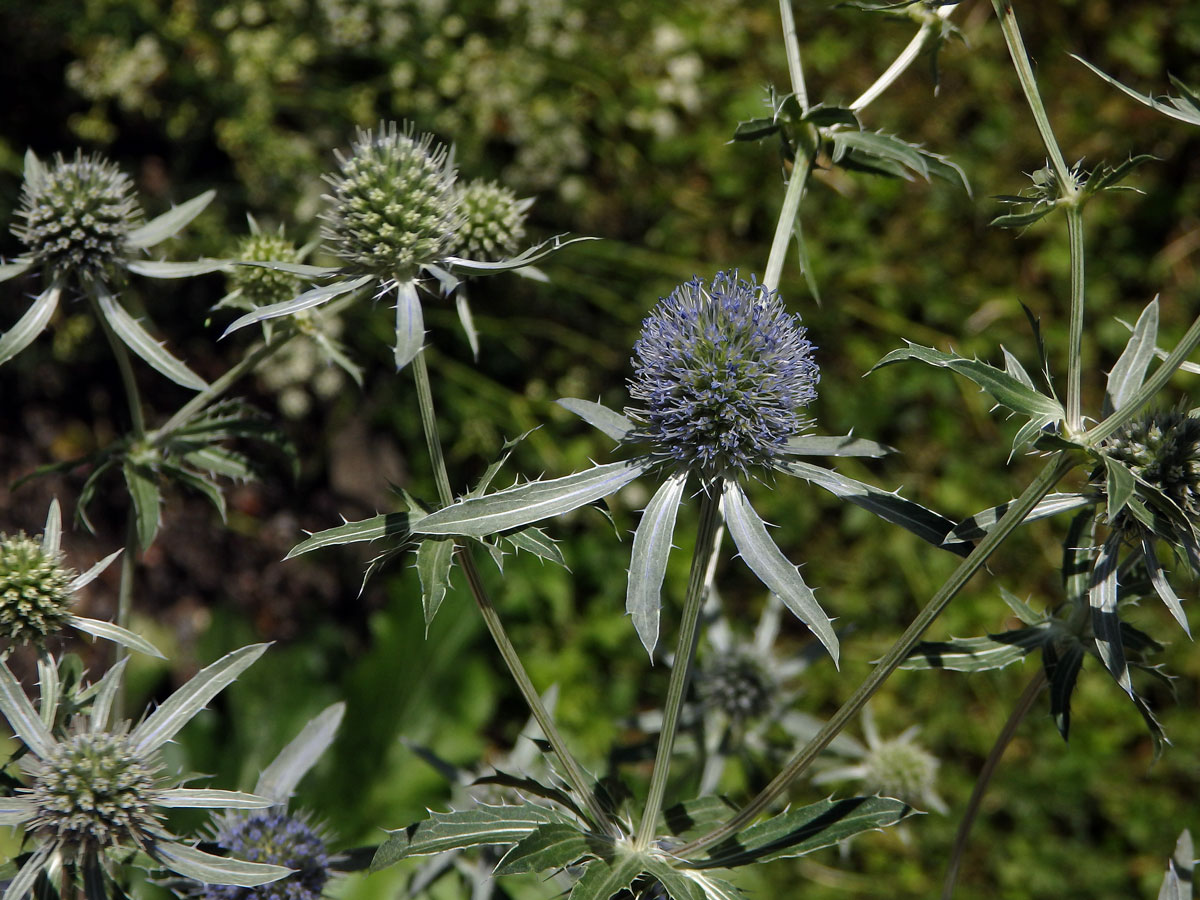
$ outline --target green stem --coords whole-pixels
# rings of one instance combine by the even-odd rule
[[[780,11],[791,86],[802,110],[807,111],[809,106],[807,93],[801,60],[798,38],[790,0],[780,0]]]
[[[1027,515],[1054,487],[1075,464],[1070,453],[1064,450],[1058,453],[1018,498],[1014,500],[1005,514],[958,567],[854,693],[812,739],[792,759],[776,778],[748,804],[726,823],[675,851],[676,855],[686,857],[718,842],[740,830],[773,804],[842,730],[909,655],[927,629],[1003,541],[1022,523]]]
[[[1063,198],[1073,203],[1078,197],[1078,188],[1053,133],[1017,23],[1011,0],[992,0],[1013,63],[1027,101],[1061,187]]]
[[[1037,672],[1023,692],[995,742],[981,770],[956,833],[955,841],[942,892],[942,900],[948,900],[952,897],[961,861],[969,835],[983,798],[1001,758],[1047,682],[1044,667],[1039,667]]]
[[[695,651],[698,621],[706,593],[706,578],[721,522],[719,509],[722,484],[719,478],[707,486],[702,494],[699,525],[682,617],[664,710],[662,726],[645,808],[636,836],[635,849],[644,850],[648,848],[656,830],[665,792],[682,703]]]
[[[876,80],[871,86],[849,105],[849,110],[860,111],[876,99],[904,73],[918,57],[935,28],[937,20],[926,20],[921,25],[915,36],[888,68]],[[938,10],[937,15],[940,20],[948,16],[953,7],[943,7]]]
[[[165,423],[153,432],[152,438],[156,440],[163,438],[187,424],[206,409],[227,391],[231,386],[288,343],[291,337],[286,337],[271,343],[262,343],[255,346],[245,356],[202,391],[196,394]]]
[[[137,517],[132,505],[128,513],[124,551],[121,557],[121,564],[116,622],[120,627],[128,629],[132,608],[132,599],[137,557],[140,551],[140,545],[137,526]],[[118,691],[114,703],[110,721],[119,723],[124,717],[124,691]],[[114,664],[118,664],[129,655],[129,649],[121,643],[115,642]]]
[[[122,381],[131,418],[131,428],[135,439],[141,439],[145,434],[145,420],[138,387],[127,347],[116,335],[100,307],[99,302],[93,292],[89,291],[88,297],[96,317],[99,322],[116,360]]]
[[[516,649],[509,638],[484,583],[468,544],[459,542],[456,550],[473,596],[491,636],[504,662],[533,715],[563,766],[567,779],[582,802],[594,826],[616,836],[619,830],[592,790],[591,781],[570,751],[523,665]],[[443,451],[437,429],[436,416],[425,352],[422,348],[411,364],[417,393],[421,419],[440,501],[444,507],[454,500]]]
[[[811,166],[811,157],[806,151],[796,157],[778,220],[763,280],[764,287],[771,291],[777,291],[788,248],[792,237],[793,225],[801,203]]]
[[[1066,419],[1067,437],[1074,437],[1083,430],[1081,410],[1082,360],[1083,329],[1085,302],[1085,267],[1082,210],[1078,205],[1067,208],[1067,219],[1070,249],[1071,283],[1071,298],[1068,351],[1068,380]]]

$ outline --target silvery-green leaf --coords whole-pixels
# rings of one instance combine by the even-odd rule
[[[30,799],[13,797],[2,797],[0,801],[0,825],[13,827],[19,826],[35,816],[37,808],[35,802]]]
[[[1151,582],[1157,593],[1186,634],[1190,637],[1190,628],[1180,600],[1169,583],[1156,555],[1153,540],[1144,536],[1141,541],[1144,559]]]
[[[40,759],[46,759],[55,745],[55,740],[27,698],[21,686],[4,662],[0,659],[0,710],[6,718],[13,733],[17,737]]]
[[[1096,551],[1094,545],[1094,531],[1095,519],[1094,510],[1087,509],[1072,518],[1063,547],[1062,575],[1065,599],[1072,605],[1080,605],[1086,602],[1091,572]]]
[[[122,467],[125,479],[133,504],[139,544],[142,550],[147,549],[153,542],[160,524],[161,508],[161,496],[153,472],[127,460]]]
[[[1005,372],[977,359],[968,359],[949,353],[907,342],[908,346],[890,352],[873,367],[871,372],[887,365],[906,360],[916,360],[933,366],[948,368],[968,378],[992,396],[999,404],[1029,417],[1056,421],[1064,418],[1064,412],[1058,400],[1046,396]]]
[[[686,842],[714,829],[738,811],[726,798],[716,795],[706,795],[676,804],[662,811],[662,825],[667,832]]]
[[[640,854],[626,852],[620,854],[613,860],[595,860],[588,864],[581,878],[574,886],[567,900],[610,900],[629,888],[643,870],[644,857]]]
[[[413,517],[408,513],[397,512],[377,515],[369,519],[345,523],[339,526],[314,533],[291,549],[284,560],[323,548],[335,545],[374,541],[386,537],[406,537],[411,534]]]
[[[254,790],[256,794],[280,804],[285,803],[293,794],[299,781],[312,767],[333,742],[345,712],[345,703],[340,702],[331,705],[307,723],[297,736],[285,746],[275,758],[261,773]]]
[[[674,474],[661,485],[643,512],[634,536],[627,585],[626,612],[630,615],[639,638],[652,660],[658,637],[662,585],[671,548],[676,519],[687,477],[687,472]]]
[[[0,334],[0,365],[6,362],[30,344],[40,335],[55,312],[61,295],[61,286],[55,281],[37,297],[32,305],[9,331]]]
[[[504,845],[517,843],[542,825],[569,821],[553,810],[530,803],[515,805],[490,805],[481,803],[468,809],[443,813],[432,812],[429,818],[406,828],[390,832],[389,838],[380,846],[371,864],[371,871],[378,871],[408,857],[433,854],[448,850],[487,845]]]
[[[1068,740],[1070,723],[1070,702],[1084,655],[1084,649],[1076,639],[1067,641],[1061,651],[1054,641],[1047,642],[1043,652],[1043,663],[1049,683],[1051,714],[1063,739]]]
[[[442,262],[454,273],[458,271],[474,274],[484,275],[519,269],[541,260],[574,243],[585,241],[598,240],[598,238],[585,236],[565,239],[563,235],[558,235],[524,251],[516,256],[506,260],[496,261],[480,261],[457,257],[446,257]]]
[[[1135,188],[1118,185],[1131,172],[1145,163],[1159,160],[1159,158],[1150,154],[1140,154],[1126,159],[1115,167],[1105,164],[1096,168],[1088,178],[1084,186],[1086,193],[1092,195],[1104,190],[1142,192]]]
[[[1105,454],[1103,460],[1107,475],[1107,517],[1110,524],[1114,522],[1116,518],[1132,496],[1136,485],[1136,480],[1132,471],[1125,464]]]
[[[102,314],[117,336],[138,356],[162,374],[181,386],[195,390],[204,390],[208,385],[204,380],[194,373],[181,361],[168,352],[162,343],[157,341],[131,316],[122,307],[102,283],[97,282],[95,296]]]
[[[396,285],[396,314],[394,360],[396,369],[400,370],[411,362],[420,351],[423,345],[425,334],[422,311],[416,285],[413,280],[403,280]]]
[[[949,540],[948,536],[954,526],[953,522],[937,513],[898,495],[849,478],[834,471],[797,460],[782,460],[775,466],[778,470],[813,483],[834,495],[866,510],[893,524],[899,525],[934,545],[964,557],[972,550],[970,543]]]
[[[262,643],[247,646],[231,652],[203,669],[177,690],[134,729],[130,736],[131,743],[139,753],[148,753],[158,748],[171,739],[222,690],[230,684],[263,654],[269,645]]]
[[[653,877],[666,892],[670,900],[705,900],[705,894],[701,887],[681,871],[671,866],[664,858],[654,855],[649,855],[643,863],[644,872]]]
[[[621,442],[627,439],[636,426],[629,418],[599,403],[575,398],[562,398],[557,401],[559,405],[578,416],[617,442]]]
[[[946,536],[946,540],[975,540],[984,537],[1007,512],[1013,501],[1005,503],[982,511],[964,520],[954,527]],[[1023,521],[1028,522],[1073,510],[1085,508],[1094,504],[1097,500],[1096,496],[1080,493],[1052,493],[1043,498],[1026,517]]]
[[[448,591],[455,545],[453,539],[428,539],[421,542],[417,551],[417,568],[422,590],[422,604],[427,632]]]
[[[162,659],[167,659],[152,643],[135,633],[116,624],[94,619],[71,615],[67,621],[73,627],[90,635],[112,641],[139,652]]]
[[[54,659],[45,651],[38,654],[37,665],[39,676],[39,706],[42,722],[53,733],[54,722],[61,693],[61,684],[57,665]]]
[[[686,870],[684,875],[695,882],[702,889],[705,900],[745,900],[746,894],[740,889],[734,885],[722,880],[714,878],[708,873],[694,870]]]
[[[11,263],[0,263],[0,283],[20,275],[29,270],[32,265],[32,261],[19,261]]]
[[[249,481],[255,479],[256,473],[244,455],[218,447],[204,447],[182,453],[182,460],[192,466],[212,474],[240,481]]]
[[[5,889],[2,900],[23,900],[30,895],[38,876],[46,866],[49,857],[54,848],[54,843],[46,842],[36,848],[30,856],[21,866],[16,875]]]
[[[538,267],[530,265],[526,265],[512,270],[512,274],[516,275],[541,284],[550,284],[550,277]]]
[[[1169,860],[1166,874],[1156,900],[1192,900],[1193,893],[1189,884],[1186,888],[1184,880],[1180,875],[1180,871],[1174,860]]]
[[[799,435],[787,440],[782,452],[793,455],[808,456],[861,457],[879,458],[894,452],[894,448],[869,440],[856,438],[851,434],[833,436],[819,435]]]
[[[321,305],[335,298],[359,289],[365,286],[373,280],[374,276],[367,275],[313,288],[293,299],[259,308],[242,316],[229,325],[225,330],[222,337],[242,328],[264,320],[288,315]]]
[[[23,175],[25,183],[31,192],[39,192],[43,189],[47,172],[46,168],[39,159],[31,148],[27,148],[23,163]]]
[[[1193,841],[1189,830],[1184,829],[1178,838],[1172,858],[1169,862],[1167,874],[1157,900],[1193,900],[1193,879],[1195,862]]]
[[[944,641],[923,641],[915,647],[903,665],[907,669],[944,669],[966,672],[983,671],[1002,668],[1023,658],[1049,640],[1052,634],[1043,626],[1034,626],[973,638]]]
[[[600,465],[586,471],[556,479],[521,484],[486,496],[464,500],[437,511],[413,524],[413,530],[420,533],[481,537],[522,527],[544,519],[563,514],[614,493],[647,470],[653,463],[645,458]]]
[[[61,514],[61,508],[56,497],[51,500],[43,533],[42,548],[47,555],[56,555],[60,549],[62,531]],[[73,585],[70,590],[75,590]]]
[[[274,801],[268,798],[243,792],[214,789],[196,789],[177,788],[160,791],[156,794],[153,802],[157,805],[168,808],[217,808],[240,809],[263,809],[274,805]]]
[[[1097,557],[1090,581],[1089,598],[1092,614],[1092,626],[1098,652],[1103,662],[1119,685],[1133,698],[1134,693],[1123,647],[1120,623],[1117,611],[1118,595],[1118,555],[1120,544],[1119,535],[1114,534],[1104,542]]]
[[[495,876],[539,872],[549,870],[560,870],[589,855],[596,855],[592,848],[601,839],[586,835],[573,825],[562,823],[550,823],[539,827],[511,848],[500,861],[493,872]]]
[[[479,497],[483,496],[502,467],[506,463],[517,446],[534,430],[530,429],[514,438],[506,439],[498,456],[488,465],[483,474],[466,495],[468,497]],[[420,514],[426,514],[427,510],[421,507]]]
[[[700,869],[734,867],[780,858],[803,855],[818,849],[834,845],[856,834],[893,825],[912,814],[912,808],[899,800],[875,796],[822,801],[786,811],[737,833],[725,843],[713,848],[706,859],[688,862],[691,867]]]
[[[1189,124],[1200,125],[1200,105],[1191,100],[1187,94],[1180,98],[1165,97],[1160,99],[1142,94],[1124,85],[1078,55],[1070,55],[1103,79],[1137,101],[1170,117]]]
[[[556,542],[537,526],[532,526],[506,535],[503,539],[515,548],[529,552],[542,559],[565,566],[565,560]]]
[[[1005,360],[1005,371],[1013,377],[1029,388],[1036,390],[1034,382],[1028,374],[1018,359],[1005,348],[1001,347],[1002,353]]]
[[[1158,299],[1157,294],[1139,316],[1124,350],[1108,376],[1103,412],[1104,417],[1122,407],[1141,386],[1156,346],[1159,317]]]
[[[149,277],[164,279],[175,279],[228,270],[232,261],[225,259],[202,259],[191,261],[128,260],[125,268],[134,273]]]
[[[1001,215],[994,218],[988,223],[990,227],[1003,228],[1022,228],[1040,220],[1057,208],[1051,204],[1035,203],[1033,209],[1024,213],[1013,213]]]
[[[109,720],[113,705],[122,685],[123,674],[130,657],[126,656],[108,670],[96,685],[96,692],[93,699],[89,717],[91,730],[96,731],[102,731],[107,729],[109,725]]]
[[[183,876],[205,884],[224,884],[245,887],[254,887],[272,882],[291,874],[296,870],[281,866],[246,861],[213,855],[175,841],[163,841],[155,844],[151,855],[167,868]]]
[[[1045,620],[1045,616],[1038,614],[1023,600],[1002,586],[999,586],[999,592],[1005,603],[1019,620],[1025,625],[1030,626],[1039,624]]]
[[[207,477],[190,471],[182,466],[175,465],[169,462],[164,462],[161,468],[162,472],[168,479],[190,488],[203,496],[211,503],[218,513],[223,524],[227,521],[227,509],[224,495],[219,486]]]
[[[68,588],[70,592],[76,592],[92,582],[114,561],[121,555],[122,550],[118,549],[96,563],[86,571],[73,579]]]
[[[478,361],[479,351],[479,343],[478,334],[466,295],[464,291],[459,291],[456,297],[456,308],[462,327],[472,351],[473,358]]]
[[[837,666],[839,658],[839,643],[829,618],[821,608],[812,591],[805,583],[798,570],[783,554],[767,534],[765,524],[752,507],[741,488],[734,481],[727,481],[724,488],[723,499],[724,518],[741,557],[766,587],[778,595],[788,609],[809,627],[826,648]]]
[[[199,215],[216,196],[215,190],[209,190],[192,199],[169,210],[146,223],[128,234],[125,241],[127,246],[136,249],[150,248],[175,235]]]
[[[342,270],[337,267],[322,266],[276,261],[264,261],[232,260],[235,265],[260,267],[308,278],[326,277],[338,274]]]

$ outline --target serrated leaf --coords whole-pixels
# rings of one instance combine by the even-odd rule
[[[831,470],[796,460],[785,460],[775,465],[778,470],[810,482],[849,502],[866,510],[893,524],[901,526],[934,545],[964,557],[970,553],[972,546],[966,542],[948,539],[955,523],[937,513],[898,495],[849,478]]]
[[[1043,655],[1043,663],[1049,683],[1051,714],[1063,739],[1068,740],[1070,721],[1070,702],[1084,656],[1084,649],[1077,640],[1071,639],[1065,645],[1060,654],[1057,643],[1051,641],[1046,644]]]
[[[945,669],[954,671],[971,672],[999,669],[1022,659],[1034,650],[1044,645],[1052,636],[1047,626],[1032,626],[979,637],[944,641],[923,641],[915,647],[903,665],[907,669]]]
[[[809,627],[827,649],[836,665],[839,659],[839,643],[830,620],[801,576],[798,569],[788,560],[771,539],[762,520],[753,509],[740,486],[732,481],[726,481],[723,495],[723,510],[726,523],[741,557],[766,587],[778,595],[788,609]]]
[[[1167,874],[1157,900],[1192,900],[1194,868],[1195,862],[1193,841],[1189,830],[1184,829],[1177,840],[1174,853],[1169,863]]]
[[[757,141],[777,133],[782,127],[780,122],[773,118],[767,117],[761,117],[739,122],[734,131],[732,141]]]
[[[178,874],[205,884],[224,884],[245,887],[254,887],[272,882],[291,874],[296,870],[281,866],[240,860],[213,855],[174,841],[162,841],[154,844],[150,854],[165,867]]]
[[[223,523],[227,522],[227,509],[225,499],[220,487],[208,478],[179,466],[168,463],[164,463],[161,468],[164,475],[197,492],[207,499],[217,511]]]
[[[1030,388],[1005,372],[976,359],[969,360],[952,353],[947,353],[908,342],[908,346],[892,351],[873,367],[871,371],[904,360],[916,360],[933,366],[948,368],[968,378],[992,396],[999,404],[1029,417],[1056,421],[1064,418],[1064,411],[1058,401]]]
[[[198,449],[185,451],[180,458],[185,462],[194,467],[210,473],[240,481],[250,481],[256,477],[256,472],[245,455],[219,447],[202,447]]]
[[[145,550],[152,544],[159,528],[161,513],[161,496],[153,471],[127,461],[123,465],[123,472],[133,505],[133,510],[136,520],[136,528],[140,549]]]
[[[299,781],[312,767],[333,742],[344,715],[346,707],[345,703],[340,702],[331,705],[307,723],[297,736],[290,741],[261,773],[254,789],[254,793],[283,805],[292,796]]]
[[[1089,598],[1092,614],[1092,627],[1098,652],[1107,669],[1120,686],[1132,698],[1134,693],[1123,647],[1121,625],[1117,612],[1118,594],[1118,556],[1120,544],[1119,535],[1114,534],[1104,542],[1097,557],[1090,581]]]
[[[549,800],[574,814],[582,821],[586,821],[587,817],[568,793],[558,788],[544,784],[529,777],[523,777],[497,770],[491,774],[479,777],[470,782],[471,786],[484,785],[496,785],[514,790],[523,795],[539,797]],[[557,691],[553,687],[546,695],[548,706],[552,706],[552,693]],[[530,737],[534,745],[545,744],[541,739]],[[546,753],[554,752],[546,744]],[[422,757],[430,762],[430,757],[426,754]]]
[[[618,442],[626,441],[636,426],[629,418],[599,403],[575,398],[561,398],[557,403]]]
[[[1143,537],[1141,542],[1144,560],[1152,585],[1157,593],[1173,616],[1190,638],[1190,628],[1180,600],[1167,579],[1165,573],[1160,564],[1154,549],[1153,540],[1148,537]]]
[[[203,390],[209,385],[192,371],[181,361],[168,352],[162,343],[158,342],[131,316],[122,307],[102,283],[96,282],[95,297],[102,315],[122,342],[146,363],[177,384],[193,390]]]
[[[366,275],[355,278],[337,281],[331,284],[313,288],[290,300],[258,308],[242,316],[229,325],[223,333],[222,337],[249,325],[269,319],[285,316],[321,305],[343,295],[362,288],[374,280],[374,276]]]
[[[564,566],[566,562],[564,557],[556,542],[547,535],[542,529],[533,526],[505,535],[503,540],[518,550],[529,552],[542,559]]]
[[[55,740],[26,696],[20,684],[2,659],[0,659],[0,710],[4,715],[14,735],[20,739],[38,758],[45,759],[50,755],[55,745]]]
[[[437,511],[413,524],[413,530],[420,533],[481,537],[518,528],[573,510],[616,492],[642,474],[653,464],[650,460],[642,458],[597,466],[583,472],[556,479],[520,484],[495,493],[462,501]]]
[[[627,853],[617,856],[614,861],[596,860],[588,865],[579,881],[575,884],[569,896],[569,900],[609,900],[629,888],[642,872],[644,859],[641,855]]]
[[[1090,576],[1095,555],[1093,540],[1094,520],[1094,510],[1088,509],[1073,517],[1063,544],[1062,576],[1065,596],[1068,603],[1078,605],[1086,602]]]
[[[125,239],[126,246],[135,249],[144,249],[152,247],[176,234],[192,221],[209,205],[216,195],[215,190],[208,190],[194,198],[169,210],[130,232]]]
[[[329,277],[340,273],[341,269],[337,267],[323,266],[277,261],[240,260],[231,260],[235,265],[263,268],[309,278]]]
[[[487,275],[519,269],[540,261],[574,243],[600,239],[593,237],[583,236],[566,239],[564,235],[557,235],[507,260],[495,261],[482,261],[456,257],[446,257],[441,262],[453,272],[460,271],[477,275]]]
[[[71,626],[90,635],[112,641],[139,652],[161,659],[167,659],[153,644],[143,637],[116,624],[95,619],[82,617],[75,615],[70,615],[67,620]]]
[[[1134,474],[1125,464],[1109,456],[1105,455],[1103,459],[1107,475],[1106,512],[1109,523],[1113,523],[1134,493],[1136,482]]]
[[[1180,98],[1165,97],[1157,98],[1142,94],[1124,85],[1078,55],[1070,54],[1073,58],[1080,62],[1097,75],[1126,94],[1144,105],[1177,120],[1194,125],[1200,125],[1200,104],[1195,103],[1189,91]],[[1175,86],[1179,87],[1182,83],[1177,82]]]
[[[1024,625],[1031,626],[1041,623],[1045,617],[1037,613],[1023,600],[1004,587],[1000,585],[999,592],[1006,605],[1012,610],[1014,614]]]
[[[806,456],[861,457],[879,458],[895,452],[894,448],[866,439],[856,438],[851,434],[833,436],[819,435],[799,435],[787,440],[782,452],[793,455]]]
[[[395,512],[375,516],[369,519],[344,523],[346,524],[314,533],[291,549],[284,559],[290,559],[296,556],[329,546],[372,541],[387,537],[407,537],[412,534],[411,523],[414,517],[408,513]]]
[[[858,129],[860,125],[857,115],[854,110],[846,107],[826,106],[822,104],[817,104],[806,111],[800,119],[818,127],[841,126]]]
[[[1090,176],[1084,186],[1085,190],[1090,196],[1105,190],[1135,190],[1130,188],[1121,188],[1117,187],[1120,181],[1137,168],[1150,161],[1157,161],[1159,158],[1150,154],[1142,154],[1128,158],[1116,166],[1102,165]]]
[[[687,842],[714,829],[728,819],[737,811],[736,807],[723,797],[715,795],[708,795],[676,804],[664,810],[662,814],[663,826],[667,832]]]
[[[406,828],[390,832],[388,839],[379,847],[371,864],[371,871],[378,871],[406,858],[477,846],[515,844],[543,825],[554,823],[570,824],[561,814],[531,803],[493,806],[482,803],[469,809],[444,813],[432,813],[429,818]]]
[[[415,281],[406,280],[396,283],[396,313],[395,330],[394,361],[397,371],[408,365],[421,350],[424,343],[425,333],[422,310]]]
[[[95,685],[96,690],[92,702],[89,718],[92,731],[102,731],[108,728],[110,715],[116,698],[121,689],[123,674],[130,657],[126,656],[109,669]]]
[[[946,536],[947,540],[976,540],[984,537],[1007,512],[1015,500],[982,511],[960,522]],[[1095,504],[1098,498],[1094,496],[1080,493],[1054,493],[1048,495],[1033,508],[1023,521],[1029,522],[1077,509],[1081,509]]]
[[[269,798],[243,792],[214,789],[197,789],[175,788],[159,791],[154,798],[154,804],[169,808],[264,809],[274,804]]]
[[[575,863],[586,856],[608,855],[604,850],[611,852],[611,844],[597,852],[595,848],[598,843],[608,843],[594,836],[586,835],[572,825],[561,823],[553,823],[540,826],[510,849],[497,865],[493,873],[496,876],[539,872],[547,870],[559,870]]]
[[[1017,358],[1002,346],[1001,348],[1005,363],[1005,371],[1030,389],[1036,389],[1033,381]]]
[[[421,542],[417,550],[417,568],[422,590],[422,603],[425,623],[427,632],[448,591],[455,544],[452,539],[429,539]]]
[[[230,684],[265,652],[269,644],[254,644],[233,651],[203,669],[177,690],[134,729],[130,736],[130,742],[139,753],[148,753],[157,749],[171,739],[222,690]]]
[[[1147,368],[1153,356],[1156,345],[1159,320],[1158,296],[1156,295],[1139,316],[1124,350],[1108,375],[1103,411],[1105,417],[1124,406],[1143,384]]]
[[[125,268],[134,273],[149,277],[164,279],[175,279],[228,270],[232,261],[224,259],[202,259],[190,261],[128,260]]]
[[[897,823],[912,813],[912,808],[899,800],[883,797],[857,797],[840,800],[826,800],[784,812],[734,835],[711,849],[707,858],[689,863],[692,867],[700,869],[741,866],[786,857],[799,856],[837,843],[862,832],[883,828]]]
[[[1035,205],[1033,209],[1024,213],[1011,213],[995,217],[988,223],[989,227],[1004,228],[1023,228],[1040,220],[1057,208],[1052,204]],[[1027,202],[1035,202],[1031,200]]]
[[[697,883],[672,866],[662,857],[651,855],[644,860],[642,866],[644,873],[654,878],[666,892],[669,900],[705,900],[705,893]]]
[[[687,477],[687,472],[674,474],[661,485],[643,512],[634,536],[627,585],[626,612],[631,618],[640,641],[652,660],[659,633],[659,619],[661,607],[661,591],[672,542],[676,519]]]
[[[0,335],[0,366],[12,358],[34,341],[43,331],[56,310],[61,296],[61,287],[58,282],[54,282],[36,298],[31,306],[9,330]]]

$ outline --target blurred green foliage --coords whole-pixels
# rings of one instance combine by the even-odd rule
[[[598,397],[621,408],[631,342],[648,307],[682,280],[735,266],[761,273],[783,190],[779,157],[770,145],[727,144],[737,121],[764,114],[765,84],[787,84],[776,5],[707,0],[660,3],[600,0],[13,0],[0,6],[0,70],[10,88],[0,129],[0,219],[11,222],[23,153],[103,149],[136,176],[150,213],[213,186],[219,201],[172,250],[173,258],[228,252],[248,212],[301,243],[316,237],[323,174],[359,128],[400,117],[453,143],[463,177],[494,177],[537,201],[531,225],[540,236],[571,230],[605,239],[572,247],[553,262],[548,286],[502,276],[470,288],[484,351],[476,368],[450,308],[426,305],[436,392],[452,470],[466,486],[506,438],[541,425],[520,447],[510,472],[564,474],[608,453],[608,442],[551,403],[558,396]],[[943,48],[936,94],[929,64],[919,64],[863,114],[867,123],[949,156],[967,171],[975,199],[952,187],[818,172],[800,213],[824,306],[813,304],[792,261],[781,290],[809,327],[823,371],[815,414],[823,433],[855,432],[901,451],[884,461],[845,461],[838,468],[958,517],[1014,496],[1034,470],[1029,459],[1007,459],[1012,428],[964,381],[915,365],[861,375],[904,338],[999,362],[1001,344],[1034,367],[1034,345],[1020,302],[1041,319],[1054,365],[1063,370],[1069,270],[1065,227],[1054,216],[1019,234],[985,227],[1003,209],[988,197],[1019,192],[1045,160],[987,0],[968,0],[953,14],[965,37]],[[138,683],[155,693],[189,666],[254,638],[281,641],[181,742],[190,767],[245,786],[305,719],[336,698],[350,704],[340,739],[300,794],[347,844],[373,841],[442,802],[449,789],[399,741],[423,742],[459,764],[496,756],[515,741],[526,716],[464,594],[454,593],[426,638],[415,572],[398,565],[355,594],[369,549],[287,563],[326,571],[264,584],[241,571],[207,589],[180,591],[182,543],[209,543],[220,560],[220,522],[203,516],[166,535],[138,601],[174,627],[176,674],[147,667]],[[1088,323],[1084,409],[1098,410],[1104,379],[1142,305],[1160,293],[1166,343],[1187,327],[1200,298],[1200,134],[1131,102],[1066,56],[1074,51],[1145,93],[1164,92],[1168,73],[1200,84],[1200,5],[1182,0],[1015,2],[1060,144],[1089,166],[1147,151],[1161,158],[1129,179],[1143,194],[1111,195],[1087,207]],[[1133,613],[1136,624],[1172,641],[1163,657],[1179,695],[1150,691],[1173,745],[1155,766],[1139,715],[1089,659],[1075,700],[1071,745],[1062,744],[1042,702],[1007,753],[975,829],[957,896],[986,898],[1153,897],[1180,828],[1197,826],[1200,658],[1157,604]],[[516,558],[494,582],[504,616],[538,686],[560,685],[559,719],[587,762],[598,770],[637,712],[661,703],[668,670],[649,666],[623,613],[625,547],[600,515],[586,510],[556,525],[571,572]],[[1033,667],[993,674],[900,672],[873,704],[885,735],[919,722],[923,741],[943,759],[940,791],[953,813],[911,822],[908,842],[881,833],[809,860],[773,863],[752,876],[760,896],[933,897],[973,778]],[[845,633],[841,673],[824,661],[808,670],[800,704],[815,715],[832,713],[951,570],[953,558],[795,481],[753,490],[755,503]],[[349,389],[294,428],[310,456],[299,486],[280,481],[236,508],[233,541],[262,541],[271,522],[316,530],[393,505],[387,478],[423,496],[432,494],[410,382],[391,377],[388,311],[365,304],[347,316],[343,337],[369,372],[363,395]],[[50,340],[0,371],[4,434],[44,454],[89,448],[122,423],[97,386],[118,386],[82,317],[68,307]],[[800,1],[795,8],[811,95],[834,104],[855,98],[900,51],[915,29],[903,19]],[[1024,528],[950,608],[930,637],[999,631],[1008,619],[997,584],[1040,606],[1057,601],[1061,521]],[[132,287],[181,353],[208,375],[236,360],[238,338],[213,344],[225,321],[203,324],[224,287],[218,277],[162,288]],[[719,584],[732,616],[751,626],[763,601],[759,587],[735,565],[722,567]],[[625,542],[646,493],[636,484],[610,504],[616,531]],[[346,883],[354,898],[395,896],[395,874]],[[668,612],[681,597],[689,546],[683,542],[668,571]],[[14,321],[25,300],[13,289],[0,296],[0,329]],[[168,413],[178,394],[146,378],[150,399]],[[49,426],[25,429],[25,407],[52,408]],[[798,653],[810,636],[789,622],[784,650]],[[338,434],[360,437],[367,457],[351,456]],[[39,506],[20,492],[3,497],[13,509]],[[798,803],[820,795],[798,786]]]

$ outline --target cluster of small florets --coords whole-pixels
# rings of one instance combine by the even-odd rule
[[[285,866],[296,870],[292,875],[254,888],[212,884],[204,885],[201,895],[206,900],[318,900],[330,876],[330,859],[324,838],[304,816],[286,813],[283,809],[230,813],[218,819],[214,836],[215,843],[232,856],[249,861]]]
[[[742,654],[735,653],[720,656],[700,668],[696,675],[696,688],[699,699],[705,706],[722,710],[729,718],[743,722],[763,715],[770,709],[772,694],[770,679],[756,660]]]
[[[1152,412],[1132,421],[1105,443],[1105,451],[1115,459],[1125,464],[1141,482],[1161,492],[1193,521],[1200,519],[1200,419],[1191,417],[1181,408],[1166,411]],[[1103,470],[1101,466],[1092,479],[1103,484]]]
[[[0,636],[6,637],[15,644],[41,644],[46,637],[61,630],[70,614],[71,584],[76,574],[62,565],[62,554],[46,552],[41,542],[20,534],[14,536],[0,535]]]
[[[707,477],[744,474],[752,468],[770,466],[786,442],[808,425],[801,409],[815,398],[819,372],[798,316],[789,315],[777,295],[754,281],[739,280],[736,273],[719,273],[709,285],[697,279],[680,286],[644,320],[640,339],[635,343],[630,396],[642,405],[626,410],[637,425],[630,439],[650,443],[650,454]]]
[[[299,293],[300,278],[287,272],[260,266],[233,266],[228,275],[230,288],[240,290],[242,298],[252,307],[261,307],[291,300]],[[267,262],[300,263],[301,253],[294,243],[279,235],[264,233],[252,233],[241,240],[235,252],[235,258],[249,262]]]
[[[352,269],[388,280],[412,275],[419,266],[436,261],[448,252],[458,221],[458,195],[444,145],[434,146],[428,136],[417,139],[393,123],[374,132],[361,132],[349,158],[338,154],[340,173],[326,178],[334,190],[323,233],[330,250]]]
[[[863,782],[868,790],[910,803],[929,803],[935,796],[934,789],[939,762],[936,757],[918,744],[907,734],[893,739],[879,742],[871,747],[863,763]]]
[[[158,782],[159,765],[145,759],[132,747],[128,734],[79,731],[54,746],[46,757],[31,764],[32,784],[29,795],[36,806],[36,813],[29,825],[30,829],[64,847],[100,849],[120,845],[144,847],[167,834],[151,808]]]
[[[98,156],[83,156],[79,151],[70,163],[57,156],[54,164],[27,175],[22,191],[20,208],[16,214],[24,219],[24,225],[14,225],[12,231],[28,248],[25,255],[39,265],[62,274],[72,270],[83,278],[99,278],[123,252],[127,235],[138,223],[140,213],[133,195],[133,183],[116,165]]]
[[[455,255],[479,261],[497,261],[512,257],[520,246],[525,233],[526,208],[512,190],[494,182],[475,180],[461,190],[459,212],[461,220],[453,248]]]

